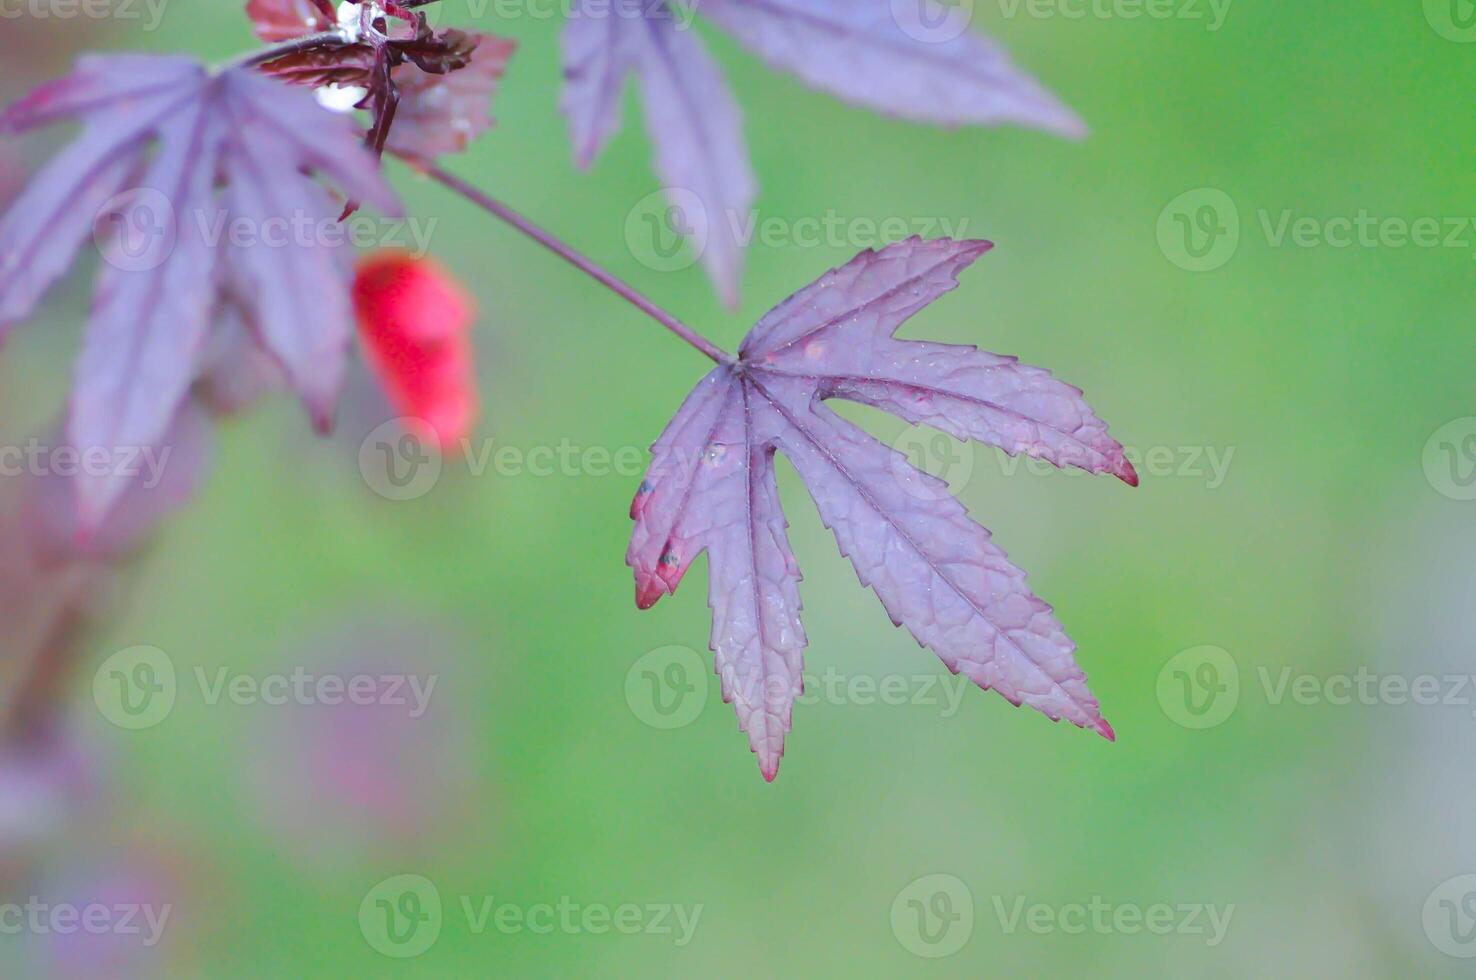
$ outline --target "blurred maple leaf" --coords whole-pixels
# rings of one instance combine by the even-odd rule
[[[82,133],[29,183],[0,222],[0,329],[25,318],[69,264],[90,232],[104,256],[70,402],[68,441],[80,451],[128,457],[162,439],[197,375],[220,303],[229,298],[247,312],[260,345],[279,363],[321,430],[330,426],[353,322],[342,236],[316,234],[333,226],[334,200],[308,172],[328,175],[347,194],[397,212],[396,199],[348,122],[318,107],[309,94],[242,68],[213,74],[192,59],[172,56],[110,55],[83,57],[72,74],[43,86],[0,115],[0,133],[17,133],[66,119],[82,119]],[[91,469],[76,485],[83,528],[96,528],[131,479],[120,467]]]

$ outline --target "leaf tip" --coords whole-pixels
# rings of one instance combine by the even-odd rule
[[[741,305],[741,290],[738,282],[742,273],[736,269],[727,269],[719,273],[714,273],[712,278],[720,303],[725,310],[731,313],[737,313]]]
[[[95,539],[100,519],[86,516],[79,512],[77,525],[72,534],[72,544],[80,553],[88,550]]]
[[[333,433],[335,426],[335,413],[332,404],[314,404],[310,409],[311,424],[315,432],[320,436],[328,436]]]
[[[961,249],[957,254],[963,260],[958,267],[959,271],[967,267],[993,249],[996,245],[991,240],[981,239],[958,239],[957,242]]]
[[[1072,116],[1070,120],[1065,122],[1059,127],[1058,132],[1064,137],[1073,141],[1080,142],[1085,141],[1090,135],[1090,129],[1080,118]]]
[[[629,514],[631,520],[638,520],[645,510],[645,506],[651,495],[653,489],[649,480],[645,478],[640,485],[632,500],[630,507]]]
[[[1090,129],[1082,118],[1074,111],[1059,103],[1055,103],[1043,111],[1033,122],[1041,130],[1072,141],[1084,141],[1090,134]]]
[[[74,504],[75,522],[71,536],[73,545],[79,553],[87,552],[95,543],[116,500],[117,491],[110,487],[99,487],[79,484]]]
[[[652,608],[665,592],[659,580],[653,575],[637,582],[635,599],[638,610],[646,610]]]

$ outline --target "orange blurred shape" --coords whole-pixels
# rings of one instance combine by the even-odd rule
[[[369,363],[395,410],[402,416],[424,420],[437,434],[442,452],[454,447],[470,434],[478,409],[474,360],[470,332],[475,313],[475,304],[461,284],[435,261],[395,251],[380,251],[364,257],[357,265],[353,292],[360,337]]]

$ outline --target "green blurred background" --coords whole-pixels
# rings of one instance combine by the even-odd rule
[[[1469,976],[1465,874],[1476,872],[1473,703],[1423,704],[1278,694],[1281,679],[1471,674],[1476,508],[1461,480],[1476,463],[1469,310],[1476,228],[1473,39],[1421,0],[1234,0],[1217,31],[1205,19],[1047,15],[980,1],[975,21],[1088,120],[1092,136],[1077,144],[1015,129],[939,131],[873,117],[768,71],[724,36],[705,31],[744,107],[764,218],[942,218],[998,245],[908,332],[1016,355],[1078,385],[1142,464],[1142,487],[1012,465],[985,448],[938,447],[877,413],[844,410],[940,471],[1057,610],[1119,740],[1113,745],[970,688],[957,705],[874,702],[864,685],[892,677],[924,702],[954,680],[863,591],[786,464],[780,482],[802,568],[810,674],[840,678],[842,693],[799,706],[778,781],[766,786],[714,682],[681,728],[652,727],[636,661],[708,656],[704,568],[672,599],[638,613],[623,556],[635,476],[595,473],[474,475],[454,460],[425,497],[390,503],[364,485],[355,437],[315,442],[287,397],[224,429],[209,485],[132,574],[127,600],[89,644],[93,663],[136,643],[164,649],[180,671],[263,673],[378,658],[439,679],[431,712],[390,735],[267,706],[210,705],[184,680],[175,712],[151,730],[124,732],[97,717],[87,664],[75,683],[74,719],[103,766],[107,802],[54,847],[57,864],[144,863],[176,909],[163,945],[129,967],[142,976],[605,977],[994,975]],[[514,447],[645,448],[705,368],[705,360],[568,267],[440,190],[392,166],[411,213],[435,220],[432,253],[476,292],[483,413],[476,439]],[[557,104],[557,20],[447,2],[445,18],[517,38],[521,45],[495,103],[498,127],[450,167],[510,202],[730,349],[763,310],[871,242],[752,247],[740,315],[720,309],[699,267],[659,273],[632,254],[626,216],[657,186],[634,99],[623,132],[589,175],[575,173]],[[43,420],[59,405],[86,295],[81,275],[42,318],[17,332],[0,367],[12,424]],[[505,931],[467,918],[489,897],[499,906],[701,904],[693,935]],[[419,957],[392,960],[366,942],[358,910],[377,882],[406,873],[433,882],[445,907],[438,939]],[[254,44],[236,4],[172,3],[153,32],[116,24],[85,44],[227,56]],[[1359,217],[1441,220],[1440,245],[1274,240],[1283,214],[1328,231]],[[1195,272],[1172,231],[1208,204],[1239,223],[1238,247]],[[67,23],[10,20],[0,30],[52,43],[51,75],[81,46]],[[322,738],[363,769],[352,792],[315,772]],[[51,975],[31,942],[3,938],[16,975]],[[1182,905],[1232,916],[1222,937],[1187,929]],[[1157,904],[1175,907],[1167,935],[1130,925]],[[34,81],[5,68],[8,97]]]

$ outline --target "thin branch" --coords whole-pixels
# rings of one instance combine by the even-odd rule
[[[582,271],[649,316],[668,330],[717,363],[724,364],[732,363],[734,358],[621,280],[515,211],[452,174],[434,165],[427,165],[403,154],[394,153],[413,168],[511,226]]]

